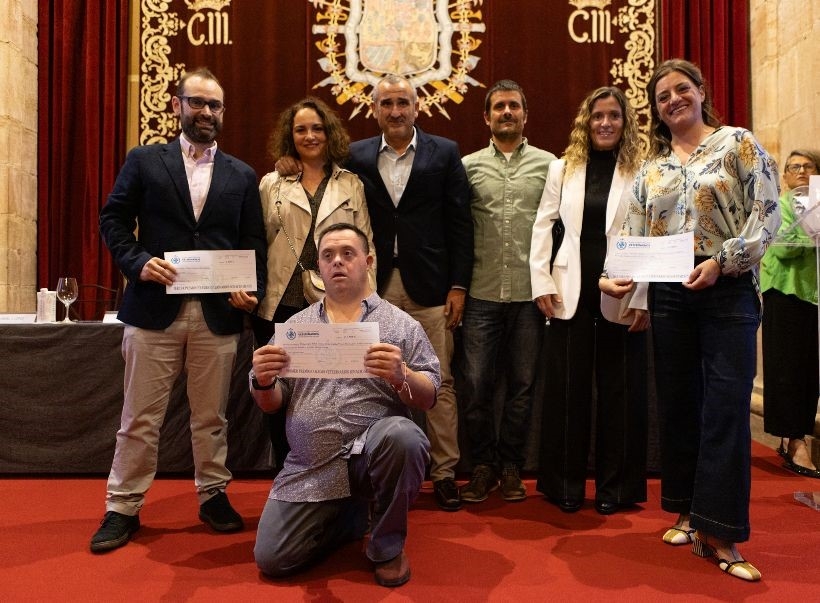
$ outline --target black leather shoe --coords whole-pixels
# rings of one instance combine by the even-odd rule
[[[445,478],[433,482],[434,494],[437,503],[440,508],[446,511],[458,511],[462,506],[458,488],[452,478]]]
[[[790,458],[786,458],[783,464],[784,468],[795,473],[799,475],[820,479],[820,470],[812,469],[797,464]]]
[[[220,491],[200,506],[199,518],[217,532],[232,532],[241,530],[244,526],[242,518],[231,506],[227,496],[224,491]]]
[[[563,512],[570,513],[578,512],[581,508],[583,503],[581,500],[573,499],[566,499],[559,502],[559,507]]]
[[[583,504],[583,500],[575,499],[561,499],[550,497],[548,497],[548,500],[559,507],[562,512],[569,513],[574,513],[580,510]]]
[[[140,526],[138,515],[130,516],[113,511],[108,511],[101,522],[101,526],[92,537],[90,544],[90,551],[97,553],[112,550],[120,547],[126,544],[130,539],[132,534],[138,530]]]
[[[604,501],[595,501],[595,508],[598,513],[602,515],[610,515],[616,513],[621,506],[616,503]]]

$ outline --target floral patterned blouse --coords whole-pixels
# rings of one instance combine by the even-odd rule
[[[778,203],[779,181],[775,162],[759,144],[749,130],[724,126],[709,134],[683,165],[674,152],[647,160],[640,170],[629,193],[629,209],[624,227],[627,234],[638,236],[664,236],[694,231],[694,255],[714,258],[719,264],[723,275],[737,275],[756,267],[777,232],[781,219]]]

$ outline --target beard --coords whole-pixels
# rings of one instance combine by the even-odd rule
[[[522,129],[514,122],[503,122],[499,127],[493,128],[491,133],[492,133],[494,137],[503,142],[509,142],[517,140],[522,134]],[[515,127],[508,129],[500,127],[508,123],[513,124]]]
[[[196,143],[205,144],[213,142],[222,129],[222,121],[215,116],[206,117],[201,115],[193,116],[187,114],[183,112],[180,116],[181,126],[182,130],[190,141]]]

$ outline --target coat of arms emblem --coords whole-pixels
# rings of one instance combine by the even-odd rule
[[[479,61],[475,52],[481,41],[473,35],[485,31],[481,11],[476,9],[484,0],[308,0],[317,10],[313,33],[323,36],[316,45],[324,55],[317,61],[328,76],[313,87],[330,86],[340,105],[351,101],[354,105],[351,117],[364,110],[370,115],[372,109],[371,88],[386,74],[397,74],[407,77],[418,90],[419,109],[431,116],[433,108],[449,119],[443,104],[450,100],[459,104],[470,86],[484,86],[469,75]]]

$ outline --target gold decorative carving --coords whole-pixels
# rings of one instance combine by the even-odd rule
[[[230,4],[231,0],[185,0],[185,3],[190,10],[195,11],[201,11],[207,9],[219,12]]]
[[[322,36],[315,44],[323,56],[317,61],[328,76],[313,87],[330,86],[338,104],[353,102],[352,118],[364,110],[368,116],[372,114],[372,87],[387,73],[399,73],[408,78],[417,91],[419,99],[419,110],[430,116],[434,109],[449,119],[444,104],[449,101],[461,103],[470,86],[485,86],[469,75],[480,59],[474,54],[482,41],[473,35],[485,31],[481,10],[476,10],[484,0],[307,0],[317,10],[312,32]]]
[[[640,135],[645,149],[649,148],[648,127],[651,117],[651,108],[646,89],[655,67],[655,39],[656,9],[655,0],[628,0],[627,5],[620,8],[613,22],[620,32],[628,35],[628,39],[625,43],[626,57],[613,59],[610,73],[613,78],[612,83],[624,89],[626,97],[637,113],[641,129]]]
[[[176,118],[170,114],[168,108],[171,98],[170,88],[184,70],[184,64],[171,64],[169,38],[178,35],[185,25],[175,12],[168,12],[169,4],[166,0],[141,0],[140,20],[141,24],[140,40],[139,103],[139,144],[145,144],[166,142],[176,135],[178,127]]]
[[[611,4],[612,0],[569,0],[569,4],[575,6],[578,10],[582,10],[588,8],[600,10],[604,9]]]
[[[221,19],[213,17],[210,12],[217,13],[230,5],[231,0],[184,0],[186,7],[195,14],[185,22],[177,13],[169,10],[171,3],[167,0],[140,0],[139,109],[139,144],[166,142],[178,134],[178,121],[169,110],[173,86],[185,69],[185,63],[172,63],[170,59],[171,51],[169,40],[187,28],[189,42],[195,46],[206,42],[210,44],[231,44],[227,29],[227,15],[220,13]],[[201,11],[207,11],[214,26],[210,28],[216,35],[192,37],[192,24],[206,20]]]

